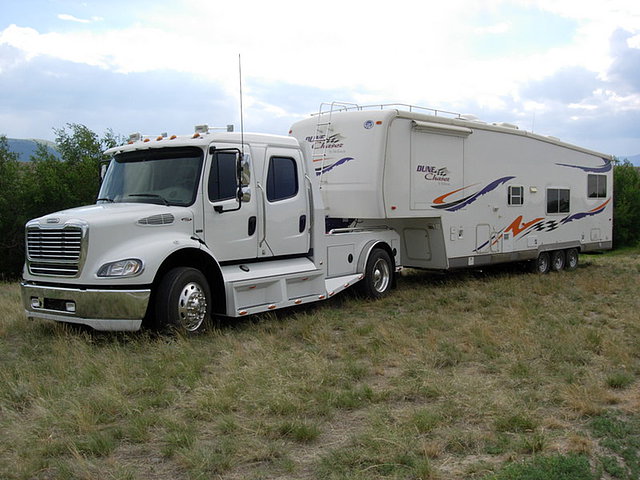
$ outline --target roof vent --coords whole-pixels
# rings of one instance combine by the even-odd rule
[[[462,114],[458,117],[462,120],[474,122],[479,122],[484,123],[476,116],[472,114]]]
[[[519,127],[516,125],[511,123],[503,122],[499,122],[497,123],[493,123],[493,125],[499,127],[512,129],[517,130],[519,130]]]

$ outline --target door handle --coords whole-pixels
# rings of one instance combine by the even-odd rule
[[[255,233],[257,224],[257,220],[256,216],[250,216],[248,220],[248,236],[252,236]]]
[[[304,232],[304,231],[306,227],[306,214],[304,214],[300,216],[299,221],[299,231],[300,233]]]

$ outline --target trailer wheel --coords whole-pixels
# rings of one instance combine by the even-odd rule
[[[551,253],[551,269],[554,271],[560,271],[565,268],[566,260],[565,254],[563,250],[558,250]]]
[[[371,253],[367,261],[365,269],[365,276],[361,283],[361,292],[366,296],[370,298],[380,298],[386,295],[392,287],[393,283],[393,265],[389,254],[384,250],[380,248],[376,248]]]
[[[577,268],[579,261],[579,256],[577,248],[571,248],[566,251],[566,257],[565,268],[568,270],[574,270]]]
[[[545,274],[549,272],[551,267],[551,263],[550,256],[548,252],[541,252],[538,256],[536,260],[533,261],[533,272],[540,274]]]
[[[210,314],[211,296],[207,280],[199,270],[187,267],[179,267],[168,271],[162,279],[157,292],[156,309],[157,321],[159,325],[173,327],[182,332],[193,333],[201,329],[208,319]]]

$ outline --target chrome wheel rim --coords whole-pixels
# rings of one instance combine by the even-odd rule
[[[375,290],[379,293],[383,293],[387,288],[389,284],[391,276],[390,273],[390,268],[387,262],[382,259],[378,259],[375,263],[373,267],[373,286]]]
[[[567,255],[567,266],[571,269],[575,268],[576,267],[578,262],[578,258],[577,254],[570,252]]]
[[[180,294],[178,305],[178,315],[182,326],[188,331],[195,331],[200,327],[206,317],[207,307],[207,302],[206,297],[200,285],[194,282],[190,282],[184,286]]]

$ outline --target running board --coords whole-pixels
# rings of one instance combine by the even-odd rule
[[[363,278],[363,274],[352,274],[328,279],[324,279],[324,270],[316,268],[313,262],[307,258],[290,259],[226,266],[221,269],[226,291],[226,316],[238,317],[327,299],[351,286]]]

